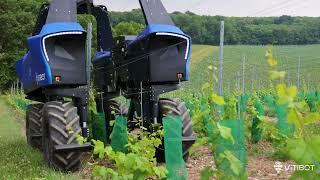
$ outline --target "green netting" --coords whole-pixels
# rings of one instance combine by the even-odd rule
[[[211,137],[213,132],[213,122],[211,120],[210,114],[208,112],[208,105],[206,104],[201,104],[200,107],[201,112],[206,112],[208,113],[205,113],[202,119],[202,123],[205,125],[206,131],[205,129],[207,137]],[[209,107],[209,108],[213,108],[211,107]]]
[[[15,103],[19,109],[24,110],[26,110],[29,104],[26,100],[24,100],[16,98],[15,101]]]
[[[193,102],[189,100],[185,100],[184,102],[185,102],[187,108],[188,106],[188,109],[194,109],[195,106]],[[190,112],[191,117],[193,112],[191,111],[190,111]]]
[[[225,115],[225,107],[224,106],[220,106],[217,108],[217,112],[222,119]]]
[[[218,119],[224,116],[224,110],[222,106],[219,106],[214,103],[215,102],[212,102],[208,104],[207,99],[205,97],[201,100],[204,100],[200,103],[203,105],[207,106],[209,108],[207,109],[202,109],[201,113],[202,112],[204,112],[209,110],[211,112],[215,112],[216,119]]]
[[[246,95],[242,95],[240,98],[240,109],[242,113],[247,111],[247,103],[250,97],[251,96]]]
[[[127,152],[127,148],[126,146],[128,143],[128,137],[127,124],[127,120],[125,116],[116,116],[114,127],[110,137],[111,141],[111,145],[114,151],[122,152],[125,153]]]
[[[297,100],[300,101],[304,101],[305,99],[305,93],[303,92],[299,92],[297,96]]]
[[[255,143],[259,142],[261,140],[262,136],[262,130],[259,126],[261,122],[261,120],[257,117],[260,116],[264,116],[265,112],[264,111],[264,107],[260,100],[257,100],[255,104],[255,107],[257,112],[257,116],[253,118],[251,133],[252,138],[252,142]]]
[[[311,113],[312,112],[316,112],[317,110],[317,100],[316,93],[314,92],[309,92],[307,93],[306,94],[306,101],[309,107]]]
[[[320,92],[318,91],[316,91],[317,102],[320,103]]]
[[[101,141],[105,144],[107,144],[106,129],[105,118],[105,114],[103,113],[95,113],[92,111],[91,110],[90,115],[91,125],[92,139],[96,140],[100,140]]]
[[[188,179],[187,176],[186,165],[182,157],[183,157],[182,148],[182,117],[178,116],[168,116],[163,119],[164,136],[165,154],[166,163],[166,167],[168,171],[168,176],[167,178],[171,180],[184,180]]]
[[[241,172],[239,176],[239,179],[245,179],[246,175],[246,158],[247,160],[246,153],[245,139],[244,130],[244,124],[243,120],[222,120],[224,121],[219,121],[220,126],[223,126],[231,129],[232,131],[232,135],[234,139],[234,144],[228,140],[227,140],[220,136],[216,139],[214,144],[215,148],[215,150],[214,154],[215,158],[219,159],[220,155],[226,151],[230,151],[235,157],[241,161]],[[227,175],[232,173],[233,171],[231,170],[230,163],[225,159],[217,162],[220,162],[216,165]]]
[[[277,127],[280,134],[290,137],[292,137],[294,133],[294,125],[289,123],[288,124],[287,117],[287,106],[285,105],[276,105],[277,123]]]
[[[262,98],[263,102],[264,102],[269,106],[274,106],[275,102],[275,98],[273,96],[267,95],[269,96],[265,96]]]
[[[276,111],[275,99],[274,97],[269,95],[270,96],[264,96],[262,99],[262,101],[267,105],[266,109],[267,108],[265,111],[265,115],[269,116],[271,117],[276,115],[276,114],[275,110]]]
[[[205,126],[207,134],[207,137],[212,137],[213,135],[214,123],[212,121],[211,122],[209,118],[204,117],[203,119],[203,123]],[[212,144],[212,139],[210,138],[209,139],[209,140]]]
[[[224,110],[223,118],[221,119],[232,119],[237,118],[238,112],[237,113],[238,108],[237,107],[239,104],[237,99],[233,97],[226,97],[225,100],[226,103],[225,104],[223,107],[223,112]]]

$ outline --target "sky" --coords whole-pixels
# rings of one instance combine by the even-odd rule
[[[162,0],[163,4],[169,12],[177,11],[184,12],[189,10],[190,11],[200,15],[211,15],[234,16],[279,16],[283,15],[300,16],[305,16],[320,17],[320,0]],[[135,8],[139,8],[138,0],[94,0],[107,6],[109,10],[114,11],[127,11]]]

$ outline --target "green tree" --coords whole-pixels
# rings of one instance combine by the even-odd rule
[[[0,61],[0,91],[6,90],[10,86],[12,82],[16,80],[15,69],[15,61],[22,58],[23,54],[27,51],[26,48],[26,39],[32,32],[38,10],[42,3],[46,1],[42,0],[37,0],[33,1],[27,0],[4,0],[0,2]]]
[[[125,35],[137,35],[143,30],[144,26],[141,24],[134,22],[122,22],[120,23],[114,27],[114,36]]]

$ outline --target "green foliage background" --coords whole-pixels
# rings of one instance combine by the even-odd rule
[[[14,71],[14,64],[16,60],[20,59],[26,51],[26,39],[31,33],[33,29],[35,22],[36,18],[35,14],[37,14],[39,8],[43,2],[43,0],[36,0],[32,1],[28,0],[4,0],[0,2],[0,67],[0,90],[7,89],[16,78]]]
[[[234,17],[212,16],[203,16],[197,15],[191,12],[182,13],[180,12],[173,12],[171,15],[176,25],[182,28],[182,30],[193,38],[193,42],[197,44],[218,45],[220,38],[220,21],[225,20],[225,43],[228,45],[265,45],[269,44],[278,45],[292,45],[315,44],[320,42],[320,34],[319,30],[320,26],[320,18],[308,17],[293,17],[284,15],[280,17]],[[137,9],[129,12],[111,12],[111,21],[113,25],[119,24],[121,22],[126,22],[130,21],[144,24],[144,19],[141,10]]]

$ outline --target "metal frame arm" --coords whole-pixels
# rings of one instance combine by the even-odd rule
[[[86,4],[87,0],[82,0],[78,2],[77,13],[78,14],[91,14],[96,18],[97,24],[97,44],[98,42],[97,50],[100,51],[112,51],[113,41],[112,29],[110,24],[109,15],[107,8],[104,6],[95,6],[91,3],[89,7],[87,3]],[[41,8],[39,13],[37,22],[32,34],[33,36],[39,34],[46,23],[50,7],[50,5],[48,4],[44,4]]]

